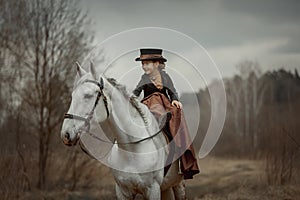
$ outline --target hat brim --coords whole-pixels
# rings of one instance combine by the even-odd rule
[[[142,59],[139,57],[134,60],[136,61],[147,61],[145,60],[149,61],[147,60],[156,61],[160,61],[167,62],[167,59],[163,57],[159,58],[148,58]]]

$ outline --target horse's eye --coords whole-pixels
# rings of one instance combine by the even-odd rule
[[[89,94],[85,94],[84,97],[85,99],[89,99],[93,97],[93,95]]]

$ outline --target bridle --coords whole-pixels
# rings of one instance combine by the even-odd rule
[[[159,130],[154,134],[148,137],[140,139],[140,140],[132,142],[124,143],[120,143],[116,142],[116,140],[113,142],[109,141],[109,142],[102,139],[98,137],[94,134],[89,131],[90,129],[90,122],[92,118],[97,105],[99,101],[101,96],[103,96],[103,100],[106,110],[107,117],[108,119],[110,114],[109,112],[107,98],[104,94],[103,91],[104,86],[103,82],[103,78],[101,76],[100,82],[93,80],[85,80],[84,83],[87,82],[96,84],[99,88],[100,89],[98,93],[93,107],[89,114],[86,118],[81,116],[67,113],[64,115],[64,119],[74,119],[82,121],[86,122],[85,123],[86,130],[82,130],[86,133],[96,139],[106,143],[119,144],[136,144],[155,137],[159,134],[160,134],[163,128],[162,128]],[[83,151],[87,153],[86,150]],[[78,138],[80,137],[78,134]]]
[[[112,149],[114,144],[128,145],[137,144],[147,140],[152,139],[161,133],[162,133],[163,127],[161,128],[154,134],[136,141],[124,143],[120,143],[115,140],[114,138],[114,142],[104,140],[94,134],[90,132],[90,123],[101,96],[103,96],[103,102],[105,106],[106,110],[107,118],[105,119],[108,119],[110,114],[109,112],[107,98],[104,93],[103,90],[104,89],[103,78],[101,77],[99,82],[94,80],[85,80],[83,83],[87,82],[95,84],[99,87],[100,90],[99,90],[93,107],[86,118],[81,116],[67,113],[64,115],[64,119],[73,119],[77,120],[84,121],[86,129],[87,130],[82,130],[86,133],[96,139],[103,142],[112,144],[111,149]],[[84,152],[92,158],[97,159],[94,155],[89,152],[88,150],[80,140],[81,130],[79,130],[79,134],[77,135],[77,139],[75,143],[75,144],[79,141],[80,148],[81,148],[83,152]],[[167,160],[173,160],[173,158],[174,154],[170,153],[167,158]],[[166,167],[164,171],[164,175],[167,175],[166,174],[169,169],[171,165],[170,165]],[[106,157],[111,150],[107,151],[104,157],[102,158]],[[167,122],[166,120],[165,125]]]
[[[90,126],[90,122],[92,118],[97,105],[99,101],[101,96],[103,96],[103,100],[106,110],[107,118],[109,118],[109,112],[107,98],[104,94],[103,91],[104,86],[103,82],[103,78],[101,76],[100,82],[93,80],[85,80],[84,83],[87,82],[96,84],[99,88],[100,89],[98,93],[93,107],[86,118],[81,116],[67,113],[64,115],[64,119],[74,119],[82,121],[86,122],[85,123],[85,127],[87,127],[87,130],[85,131],[89,132]]]

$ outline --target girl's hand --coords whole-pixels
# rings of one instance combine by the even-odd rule
[[[182,105],[181,102],[177,101],[178,100],[173,100],[172,103],[172,105],[178,107],[176,108],[182,109]]]

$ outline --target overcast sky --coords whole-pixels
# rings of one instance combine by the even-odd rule
[[[93,28],[95,32],[96,41],[101,42],[110,36],[129,29],[145,27],[160,27],[172,29],[183,33],[189,36],[195,40],[205,48],[218,67],[223,77],[229,77],[236,73],[235,65],[241,61],[246,60],[258,61],[264,71],[273,69],[284,68],[289,70],[300,69],[300,0],[195,0],[151,0],[146,1],[136,0],[86,0],[81,2],[81,6],[85,9],[88,9],[88,15],[93,21]]]

